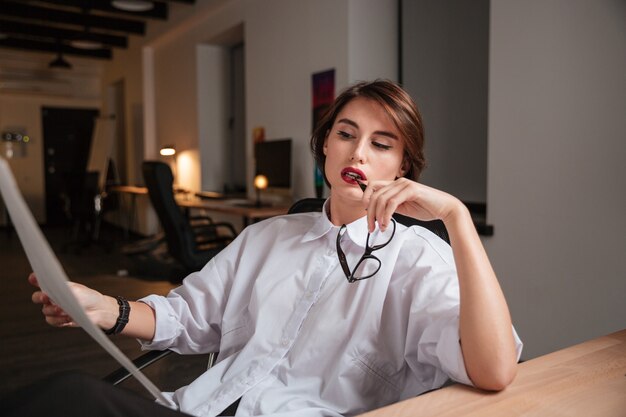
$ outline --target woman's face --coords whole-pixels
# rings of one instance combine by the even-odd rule
[[[362,181],[366,183],[376,180],[393,180],[397,177],[401,177],[404,173],[403,166],[404,144],[399,132],[392,121],[379,104],[374,101],[364,98],[356,98],[346,104],[337,116],[325,140],[323,149],[326,157],[325,166],[325,174],[331,186],[331,195],[339,195],[360,201],[362,192],[357,183],[349,174],[359,176]]]

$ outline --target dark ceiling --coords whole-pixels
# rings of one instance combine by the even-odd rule
[[[112,59],[112,48],[127,48],[129,35],[141,36],[146,33],[146,27],[150,22],[167,20],[170,6],[176,4],[192,6],[195,0],[140,1],[140,3],[152,3],[153,7],[149,11],[138,12],[124,11],[113,6],[114,1],[110,0],[0,0],[0,48],[8,48],[34,52],[42,52],[102,59]]]

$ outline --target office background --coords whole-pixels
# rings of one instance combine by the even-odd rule
[[[131,37],[128,50],[115,50],[113,60],[104,62],[70,58],[75,68],[69,72],[48,74],[38,69],[53,57],[0,49],[0,68],[4,82],[0,86],[0,130],[17,126],[25,128],[32,139],[24,156],[10,162],[28,201],[40,222],[44,220],[41,106],[100,108],[103,114],[116,114],[123,128],[126,177],[129,183],[141,183],[140,164],[143,159],[155,159],[161,146],[175,141],[179,154],[179,180],[194,189],[217,189],[225,172],[226,86],[230,84],[229,53],[232,46],[244,43],[245,123],[246,138],[250,140],[254,126],[264,126],[267,138],[293,138],[294,198],[313,196],[313,161],[307,148],[311,125],[311,74],[334,67],[338,90],[359,79],[402,77],[425,112],[427,137],[435,155],[432,171],[424,174],[425,181],[452,191],[458,186],[464,192],[470,189],[454,182],[454,178],[478,178],[469,199],[485,199],[488,222],[495,227],[495,235],[482,238],[509,302],[515,324],[526,345],[524,358],[530,358],[626,327],[626,215],[626,47],[626,3],[620,0],[569,0],[531,1],[497,0],[479,3],[479,13],[466,20],[432,1],[338,0],[198,0],[195,6],[175,8],[169,21],[150,25],[146,37]],[[441,67],[420,68],[421,63],[438,59],[437,50],[420,29],[438,30],[446,26],[450,38],[466,37],[468,42],[484,45],[484,51],[475,54],[460,52],[486,87],[469,92],[446,79],[464,74],[463,61],[441,56]],[[467,153],[465,160],[476,160],[481,169],[469,174],[461,162],[441,160],[455,145],[436,149],[447,139],[457,139],[467,130],[474,134],[482,155]],[[138,230],[148,234],[157,228],[155,216],[143,207]],[[252,192],[252,140],[245,141],[247,187]],[[404,51],[414,43],[425,57],[400,55],[399,38]],[[419,81],[430,75],[439,89],[420,90]],[[487,42],[471,37],[479,26],[487,33]],[[474,117],[460,118],[459,109],[473,107]],[[401,16],[400,12],[423,11],[414,20]],[[16,84],[15,73],[36,75]],[[449,103],[431,104],[445,93]],[[455,25],[445,24],[450,16],[455,16]],[[479,127],[467,125],[480,118]],[[483,69],[474,60],[487,63]]]

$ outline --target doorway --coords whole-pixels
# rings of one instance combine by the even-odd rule
[[[70,202],[80,188],[74,184],[82,184],[88,160],[95,120],[99,114],[98,109],[57,108],[53,107],[42,107],[42,125],[43,129],[45,186],[46,220],[46,225],[66,225],[71,221],[68,210]]]

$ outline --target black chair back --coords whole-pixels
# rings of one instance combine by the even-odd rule
[[[173,175],[170,167],[166,163],[158,161],[145,161],[142,165],[144,179],[148,192],[150,200],[156,212],[164,232],[169,254],[188,270],[196,270],[204,266],[208,260],[217,254],[222,248],[216,248],[212,250],[198,250],[195,234],[186,216],[176,202],[173,191]]]
[[[449,235],[442,220],[423,221],[396,213],[393,216],[396,221],[409,227],[413,225],[419,225],[431,231],[449,244]],[[321,211],[325,200],[321,198],[305,198],[294,203],[290,208],[288,212],[290,214],[317,211]]]

